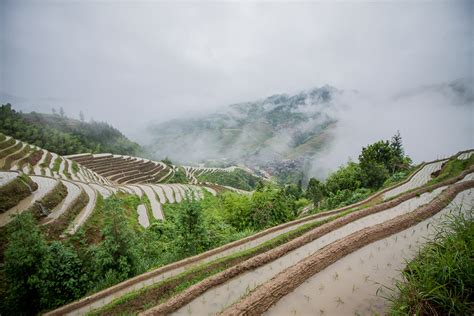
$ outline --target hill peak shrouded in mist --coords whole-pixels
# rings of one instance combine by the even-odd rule
[[[241,163],[252,166],[262,166],[270,164],[292,161],[298,165],[302,165],[306,159],[311,157],[330,142],[330,137],[328,132],[337,121],[327,114],[333,98],[341,92],[329,85],[300,92],[294,95],[284,94],[278,94],[256,101],[233,104],[213,113],[197,118],[191,118],[174,120],[149,126],[148,131],[153,137],[150,146],[156,158],[169,157],[174,161],[185,163],[229,164],[236,163]]]
[[[285,180],[294,180],[305,175],[316,175],[322,177],[350,159],[357,159],[358,149],[382,136],[388,138],[400,130],[411,156],[418,162],[443,153],[439,148],[445,148],[447,153],[472,146],[473,140],[466,131],[472,130],[473,80],[462,78],[453,81],[420,87],[405,91],[393,97],[381,97],[351,90],[341,90],[328,85],[299,92],[295,94],[277,94],[255,101],[232,104],[212,113],[191,118],[185,118],[149,125],[145,137],[152,140],[146,145],[156,158],[168,157],[183,163],[204,163],[208,165],[227,165],[239,163],[263,169]]]

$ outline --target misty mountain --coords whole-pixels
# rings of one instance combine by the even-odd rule
[[[328,132],[337,121],[326,113],[334,96],[342,92],[328,85],[320,88],[315,88],[292,95],[286,94],[277,94],[261,100],[230,105],[219,111],[198,118],[178,119],[148,126],[148,133],[153,136],[149,146],[156,157],[161,158],[168,157],[174,161],[182,163],[205,163],[209,164],[244,163],[248,165],[262,165],[270,163],[292,160],[300,160],[311,157],[330,142],[330,136]]]

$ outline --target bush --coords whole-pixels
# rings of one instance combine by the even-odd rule
[[[403,280],[397,283],[398,297],[393,297],[392,315],[472,315],[474,311],[473,299],[474,295],[474,234],[473,209],[470,209],[468,216],[458,215],[449,217],[449,221],[440,229],[436,238],[422,249],[416,259],[408,263],[407,267],[403,271]]]

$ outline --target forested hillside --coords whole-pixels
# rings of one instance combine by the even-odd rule
[[[0,107],[0,132],[13,137],[37,146],[62,155],[66,155],[87,152],[97,153],[102,152],[108,152],[116,154],[132,155],[137,156],[144,152],[139,144],[131,141],[115,128],[104,122],[97,122],[93,121],[89,122],[69,118],[62,114],[45,114],[33,112],[29,113],[18,112],[13,109],[11,104],[5,104]]]
[[[168,157],[179,163],[195,163],[202,162],[209,166],[225,167],[237,163],[243,163],[248,166],[261,168],[268,171],[282,182],[298,180],[305,162],[311,159],[331,142],[331,129],[336,125],[336,120],[328,114],[332,108],[331,100],[342,92],[328,85],[293,94],[278,94],[259,100],[230,105],[216,112],[207,115],[152,124],[147,129],[152,142],[148,145],[157,159]]]

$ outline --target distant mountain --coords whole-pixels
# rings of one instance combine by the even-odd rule
[[[221,165],[243,163],[249,166],[262,166],[272,171],[280,168],[280,163],[303,166],[306,159],[313,156],[329,143],[331,138],[329,131],[336,121],[327,114],[334,96],[342,92],[330,86],[319,87],[293,95],[283,94],[274,95],[261,100],[230,105],[220,111],[198,118],[174,120],[148,126],[148,132],[152,137],[152,141],[149,147],[156,157],[160,159],[166,157],[181,163],[205,163],[209,165]]]

